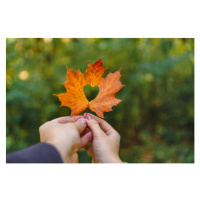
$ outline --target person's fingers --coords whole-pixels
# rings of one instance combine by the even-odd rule
[[[76,127],[79,133],[83,132],[87,126],[86,120],[83,118],[78,119],[75,123],[74,121],[74,124]]]
[[[105,134],[102,130],[97,121],[93,119],[88,120],[87,118],[86,120],[87,124],[90,129],[91,130],[93,134],[93,138],[96,139],[100,137],[105,136]]]
[[[93,150],[92,145],[88,143],[87,145],[83,147],[89,154],[91,156],[93,156]]]
[[[118,134],[116,130],[108,123],[104,120],[99,118],[94,115],[87,113],[88,114],[83,116],[87,119],[90,118],[91,118],[95,119],[99,124],[101,128],[106,134],[106,135],[110,136],[108,135],[116,135]]]
[[[91,131],[88,132],[84,135],[81,137],[80,144],[80,149],[87,145],[91,140],[92,142],[93,135]]]
[[[80,133],[80,137],[84,136],[86,134],[90,131],[92,131],[87,127],[84,131]]]
[[[60,123],[67,123],[72,122],[72,123],[76,121],[81,118],[84,118],[84,116],[77,115],[77,116],[70,117],[70,116],[61,117],[56,119],[53,119]]]

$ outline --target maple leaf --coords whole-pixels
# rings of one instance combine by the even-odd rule
[[[89,108],[99,116],[99,117],[104,118],[104,112],[112,111],[112,107],[116,105],[123,100],[115,99],[115,95],[123,86],[120,81],[121,76],[120,73],[120,69],[114,73],[109,73],[105,79],[101,76],[104,74],[105,69],[102,65],[101,58],[93,64],[89,62],[88,67],[85,74],[81,73],[79,70],[75,71],[67,67],[67,72],[66,77],[67,79],[65,83],[63,83],[67,91],[67,93],[55,94],[61,102],[61,106],[65,106],[70,107],[72,111],[71,116],[77,115],[82,112],[87,108]],[[97,86],[99,87],[99,93],[95,99],[89,102],[85,95],[83,87],[88,84],[92,86],[92,87]]]

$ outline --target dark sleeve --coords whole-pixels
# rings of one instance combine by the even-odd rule
[[[6,163],[62,163],[62,161],[61,157],[59,153],[52,145],[45,143],[38,143],[36,144],[31,146],[27,148],[14,152],[6,154]]]

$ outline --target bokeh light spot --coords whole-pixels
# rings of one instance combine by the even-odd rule
[[[47,44],[48,43],[52,41],[52,38],[44,38],[44,40]]]
[[[29,72],[25,70],[23,72],[22,70],[19,74],[19,78],[22,80],[25,80],[29,78]]]

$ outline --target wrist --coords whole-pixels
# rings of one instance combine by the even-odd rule
[[[116,158],[115,159],[113,163],[123,163],[119,156]]]
[[[50,144],[51,145],[56,149],[60,156],[63,162],[64,163],[68,162],[69,159],[65,150],[58,144],[57,143],[56,141],[47,141],[46,143]]]
[[[123,163],[119,156],[117,155],[113,156],[110,156],[108,160],[109,163]]]

